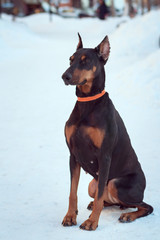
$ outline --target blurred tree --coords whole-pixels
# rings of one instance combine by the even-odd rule
[[[133,1],[135,4],[135,1],[133,0],[125,0],[125,4],[124,15],[129,15],[127,16],[134,17],[136,13],[135,7],[134,9],[133,5]],[[141,1],[143,0],[139,0]]]
[[[149,12],[151,9],[151,0],[147,0],[147,8]]]
[[[2,10],[1,5],[1,0],[0,1],[0,19],[1,17]]]
[[[141,0],[141,13],[143,16],[144,12],[144,10],[146,7],[149,12],[151,9],[151,0]],[[152,5],[154,5],[154,1],[152,1]]]
[[[111,0],[111,12],[112,16],[115,16],[115,11],[114,0]]]
[[[52,21],[52,17],[51,4],[51,2],[53,1],[49,0],[49,17],[50,21]]]
[[[160,0],[154,0],[154,4],[155,6],[160,7]]]
[[[28,13],[28,8],[24,1],[22,0],[12,0],[13,4],[14,2],[13,15],[13,20],[15,20],[15,17],[19,14],[17,13],[21,13],[23,15],[27,15]]]
[[[144,0],[141,0],[141,13],[143,16],[144,12]]]
[[[89,0],[89,7],[93,7],[93,2],[94,4],[93,0]]]
[[[72,1],[72,6],[76,8],[82,8],[82,5],[81,0],[72,0],[71,3]]]

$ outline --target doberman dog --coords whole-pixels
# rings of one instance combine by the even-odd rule
[[[104,206],[117,205],[130,208],[138,208],[133,212],[129,212],[121,214],[119,221],[123,223],[131,222],[138,218],[146,216],[152,213],[153,207],[143,202],[144,191],[146,184],[145,177],[135,152],[132,147],[130,139],[122,119],[110,99],[108,93],[104,91],[105,83],[105,73],[104,66],[108,59],[110,51],[110,45],[107,35],[103,40],[96,48],[83,48],[82,40],[79,34],[79,41],[76,52],[70,58],[70,67],[64,73],[62,77],[66,85],[76,85],[76,94],[78,98],[75,106],[65,126],[65,134],[66,140],[70,153],[70,162],[71,184],[68,211],[62,222],[63,226],[71,226],[77,224],[76,219],[78,213],[77,206],[77,191],[81,167],[87,172],[93,176],[93,180],[90,182],[88,190],[89,194],[95,200],[88,205],[88,209],[92,209],[91,215],[85,222],[81,224],[80,229],[93,230],[97,229],[100,214]]]

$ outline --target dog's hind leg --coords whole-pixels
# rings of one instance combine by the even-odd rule
[[[136,204],[135,207],[137,207],[138,210],[134,212],[125,213],[121,214],[121,215],[119,219],[120,222],[125,223],[131,222],[138,218],[146,216],[152,213],[153,211],[153,210],[152,206],[149,205],[143,202],[139,204]]]
[[[110,198],[114,198],[112,199],[118,201],[120,205],[131,208],[137,208],[137,211],[130,212],[121,214],[119,221],[123,223],[131,222],[137,219],[138,218],[146,216],[152,213],[153,211],[153,207],[143,202],[143,195],[145,187],[145,180],[144,176],[142,172],[139,172],[139,173],[127,175],[127,176],[110,181],[112,182],[112,190],[110,193]]]
[[[97,182],[94,178],[89,184],[88,189],[88,193],[90,197],[95,198],[96,191],[98,186],[98,180]],[[115,204],[107,202],[108,199],[107,198],[105,202],[104,200],[104,207],[108,207],[113,205]],[[89,210],[93,210],[93,205],[94,201],[92,201],[88,204],[87,209]]]

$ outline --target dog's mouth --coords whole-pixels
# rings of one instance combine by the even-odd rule
[[[69,82],[64,80],[65,85],[69,85],[70,83]]]
[[[87,81],[85,78],[81,83],[80,83],[76,85],[80,85],[80,86],[85,84]]]
[[[74,81],[68,81],[70,82],[66,81],[65,80],[65,84],[68,85],[80,86],[84,85],[87,81],[86,79],[81,82],[79,82],[72,80]]]
[[[87,81],[85,78],[83,81],[79,82],[78,81],[63,77],[63,76],[62,74],[62,78],[64,81],[65,85],[68,85],[66,86],[71,85],[80,86],[84,85]]]

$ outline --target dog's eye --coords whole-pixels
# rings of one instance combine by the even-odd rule
[[[69,59],[69,64],[71,65],[73,61],[74,60]]]
[[[83,58],[85,59],[81,60],[81,64],[84,64],[82,65],[89,63],[89,59],[87,58]]]
[[[73,56],[69,58],[70,65],[73,63],[74,57]]]

